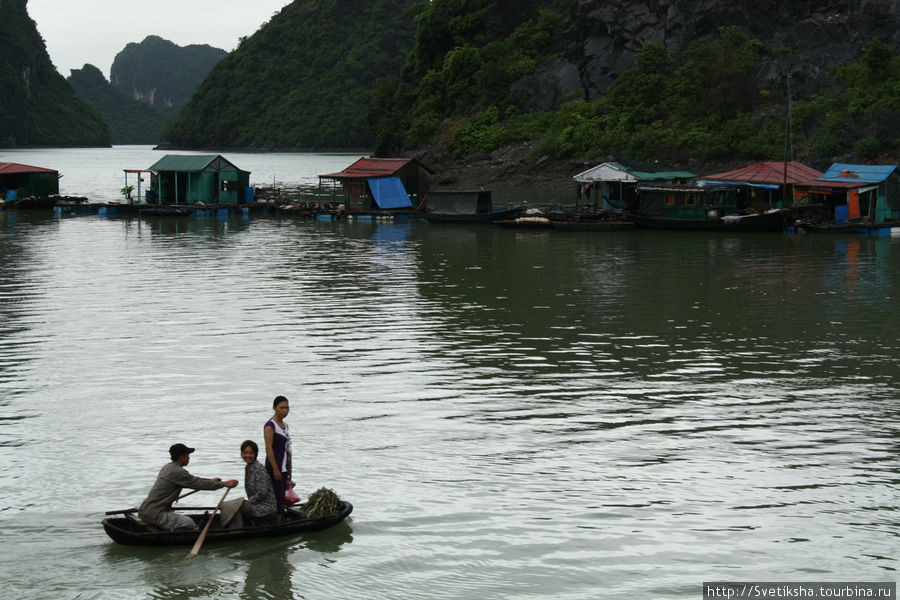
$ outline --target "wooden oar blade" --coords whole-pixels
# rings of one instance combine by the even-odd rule
[[[222,505],[231,488],[227,488],[220,501],[211,514],[206,524],[194,544],[191,550],[185,558],[188,559],[192,558],[198,554],[207,534],[216,513]]]

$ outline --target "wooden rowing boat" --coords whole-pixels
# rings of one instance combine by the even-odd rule
[[[282,536],[322,530],[337,524],[344,520],[353,510],[352,503],[341,501],[336,512],[321,517],[307,518],[301,513],[292,509],[286,510],[280,521],[262,521],[240,528],[222,528],[219,515],[215,516],[206,536],[205,542],[220,542],[244,540],[253,538]],[[161,546],[179,545],[188,546],[194,544],[200,534],[200,529],[179,531],[165,531],[150,527],[135,518],[131,511],[118,511],[125,516],[105,518],[102,522],[105,531],[115,542],[128,545]],[[202,528],[208,518],[207,513],[187,514]],[[187,508],[179,510],[208,510],[204,508]]]

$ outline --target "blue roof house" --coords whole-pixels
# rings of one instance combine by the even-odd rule
[[[845,191],[851,217],[854,216],[854,204],[858,204],[858,215],[873,223],[900,220],[900,167],[893,165],[864,165],[841,163],[835,163],[815,182],[823,187],[832,186],[834,192]]]

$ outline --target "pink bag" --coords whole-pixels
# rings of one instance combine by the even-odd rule
[[[285,496],[284,500],[285,504],[290,505],[294,504],[300,501],[300,498],[291,486],[285,490]]]

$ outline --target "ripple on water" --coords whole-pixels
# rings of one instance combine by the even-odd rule
[[[24,574],[10,595],[71,597],[73,580],[82,583],[81,597],[218,597],[517,598],[687,598],[704,579],[878,579],[896,569],[897,415],[894,380],[900,353],[895,337],[898,251],[888,242],[858,242],[855,272],[847,274],[846,241],[773,237],[670,236],[631,232],[610,236],[512,236],[499,228],[435,228],[423,223],[379,234],[379,227],[272,219],[240,221],[115,221],[84,217],[1,229],[0,299],[0,511],[10,543],[20,550],[0,559],[0,570]],[[295,479],[304,492],[328,485],[355,504],[353,519],[330,534],[207,549],[186,567],[179,566],[184,550],[136,549],[111,545],[98,529],[103,511],[139,503],[174,440],[197,446],[190,469],[200,476],[241,476],[238,441],[258,437],[276,394],[289,395],[298,463]],[[49,528],[46,518],[67,507]]]

